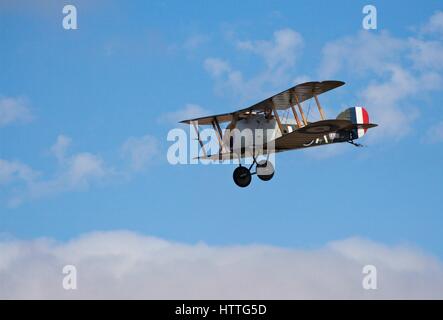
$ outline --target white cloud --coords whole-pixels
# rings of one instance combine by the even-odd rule
[[[94,184],[98,184],[114,174],[113,170],[105,166],[104,162],[99,156],[89,153],[79,153],[67,157],[60,166],[55,175],[49,178],[32,180],[20,194],[16,195],[9,201],[9,205],[13,207],[20,205],[23,201],[31,200],[71,191],[81,191],[87,190]]]
[[[130,160],[132,170],[137,171],[141,171],[145,170],[152,160],[159,152],[159,143],[155,137],[148,135],[141,137],[131,137],[123,144],[122,149],[124,156]]]
[[[361,31],[356,34],[327,43],[322,50],[323,55],[318,72],[320,79],[332,79],[339,75],[347,74],[353,80],[367,82],[366,86],[355,90],[355,97],[350,98],[368,109],[372,122],[380,124],[376,130],[372,130],[369,136],[372,140],[388,136],[393,139],[402,138],[410,132],[415,119],[419,116],[421,110],[417,106],[431,93],[443,89],[443,43],[439,40],[431,40],[414,35],[405,38],[395,37],[384,31],[378,33]],[[216,92],[223,95],[233,95],[239,98],[242,104],[263,98],[275,93],[275,88],[292,81],[303,82],[309,78],[305,76],[295,77],[292,72],[303,48],[303,38],[296,31],[289,29],[275,31],[271,40],[257,40],[235,41],[239,50],[252,53],[262,58],[266,68],[248,79],[241,71],[233,68],[230,62],[219,58],[207,58],[204,63],[205,69],[214,78]],[[438,31],[440,14],[436,14],[430,20],[428,30]]]
[[[64,135],[59,135],[55,144],[50,149],[52,154],[61,162],[65,159],[66,152],[72,141],[70,138]]]
[[[303,40],[300,34],[291,29],[284,29],[274,32],[271,40],[254,40],[236,41],[237,49],[246,52],[250,52],[260,57],[264,61],[265,68],[249,78],[246,78],[241,71],[236,69],[231,66],[230,62],[219,58],[207,58],[204,62],[204,66],[207,71],[215,80],[215,89],[218,94],[234,96],[240,99],[241,104],[247,100],[263,98],[274,89],[291,81],[291,77],[294,78],[294,68],[303,48]]]
[[[63,135],[59,135],[56,142],[51,148],[51,151],[58,161],[58,167],[55,173],[50,177],[46,177],[29,166],[18,162],[14,162],[0,159],[0,183],[15,187],[8,201],[8,206],[15,207],[28,200],[40,198],[69,191],[87,190],[93,184],[102,182],[105,179],[115,174],[114,170],[107,167],[99,156],[91,153],[85,152],[67,155],[67,149],[70,145],[71,139]]]
[[[411,38],[409,43],[411,50],[410,57],[414,64],[417,69],[422,70],[424,69],[429,70],[443,70],[443,43],[440,41],[427,41],[419,39]]]
[[[321,79],[331,79],[344,70],[346,70],[361,76],[368,72],[378,74],[382,74],[386,67],[398,62],[401,52],[405,49],[406,45],[405,40],[395,38],[391,36],[386,32],[376,33],[365,31],[361,31],[356,35],[347,37],[329,42],[324,47],[322,51],[323,56],[319,71],[319,75]]]
[[[443,43],[418,38],[413,36],[408,38],[394,38],[386,32],[376,33],[362,31],[355,35],[333,41],[325,45],[323,52],[323,57],[319,73],[322,77],[330,78],[345,72],[356,80],[362,80],[368,82],[367,86],[356,91],[358,104],[366,106],[371,117],[371,121],[380,125],[376,130],[372,130],[369,139],[385,138],[398,139],[407,135],[410,131],[414,121],[420,114],[420,109],[416,106],[421,99],[425,99],[429,93],[439,90],[443,87],[443,76],[441,72],[443,68]]]
[[[176,124],[183,120],[193,119],[202,116],[209,115],[210,111],[196,104],[186,104],[186,106],[182,109],[175,111],[162,114],[158,119],[158,123],[165,123]]]
[[[192,245],[172,242],[128,232],[97,232],[80,237],[67,243],[58,243],[52,240],[44,239],[29,241],[0,241],[0,298],[7,299],[55,298],[88,299],[108,298],[175,299],[316,299],[320,298],[355,299],[443,298],[443,267],[440,261],[424,254],[417,249],[403,246],[388,246],[357,238],[333,242],[317,250],[288,249],[261,245],[248,245],[224,247],[209,246],[202,243]],[[78,290],[65,291],[62,287],[62,267],[68,263],[77,267]],[[378,289],[370,291],[362,289],[362,267],[368,263],[377,267]]]
[[[386,66],[387,73],[389,74],[388,80],[373,81],[364,89],[360,93],[360,100],[367,108],[371,118],[371,122],[378,123],[380,126],[375,130],[371,131],[371,139],[384,138],[389,137],[393,139],[398,139],[407,135],[410,131],[414,122],[422,111],[414,104],[421,99],[424,98],[426,94],[437,90],[442,87],[443,82],[440,74],[433,72],[426,72],[415,74],[410,70],[405,69],[397,65]]]
[[[427,132],[423,140],[424,140],[424,142],[432,143],[436,143],[443,142],[443,121],[440,121],[440,122],[430,127]],[[1,178],[0,180],[1,182]]]
[[[184,49],[188,50],[189,51],[193,51],[197,49],[209,41],[209,36],[201,34],[196,34],[192,35],[186,39],[183,45]]]
[[[407,98],[415,95],[420,88],[418,80],[405,70],[400,67],[394,65],[389,67],[390,71],[389,80],[371,83],[365,88],[361,94],[363,103],[367,108],[374,123],[378,123],[379,127],[371,132],[372,137],[382,137],[399,138],[404,136],[409,133],[411,123],[418,115],[418,110],[412,107],[407,108]],[[405,103],[400,106],[399,103],[403,101]]]
[[[354,35],[338,39],[325,44],[322,51],[322,58],[318,71],[319,79],[333,79],[338,76],[348,78],[350,82],[359,84],[366,83],[364,87],[354,89],[355,96],[349,98],[357,104],[365,106],[370,114],[371,121],[380,125],[376,130],[372,130],[369,139],[386,138],[397,140],[407,135],[412,129],[414,122],[420,114],[422,104],[432,93],[443,89],[443,39],[430,39],[428,35],[443,32],[443,12],[436,12],[419,33],[415,32],[408,37],[396,37],[385,31],[379,32],[361,31]],[[257,40],[235,41],[238,49],[255,54],[263,59],[266,69],[249,78],[245,77],[242,71],[235,69],[229,61],[217,58],[209,58],[205,60],[204,65],[208,73],[214,78],[216,92],[223,95],[233,95],[239,98],[242,105],[272,95],[278,87],[288,83],[302,82],[310,78],[303,76],[295,77],[292,73],[304,45],[301,35],[290,29],[275,31],[271,40]]]
[[[217,94],[224,95],[234,95],[243,98],[247,98],[251,95],[254,95],[255,93],[253,89],[243,77],[242,72],[233,69],[230,64],[226,61],[221,59],[215,58],[207,58],[204,62],[204,66],[208,73],[214,78],[215,82],[215,90]]]
[[[222,75],[226,72],[231,72],[231,67],[228,62],[218,58],[206,58],[204,62],[204,66],[207,71],[214,77],[218,77]]]
[[[431,16],[429,20],[422,28],[422,32],[431,34],[434,33],[438,34],[443,35],[443,13],[442,11],[438,11],[433,15]]]
[[[0,97],[0,127],[2,127],[14,123],[19,122],[23,123],[24,122],[28,122],[33,119],[29,108],[27,100],[23,98]]]
[[[91,184],[100,180],[112,174],[112,169],[107,168],[100,156],[87,152],[83,152],[70,155],[67,155],[67,150],[71,142],[70,138],[63,135],[59,135],[56,142],[50,149],[59,161],[59,169],[54,177],[41,181],[35,181],[30,188],[30,196],[34,198],[50,194],[58,193],[64,191],[88,189]]]
[[[4,185],[13,183],[19,181],[24,181],[28,183],[34,180],[38,175],[38,173],[28,166],[20,162],[16,161],[8,161],[0,158],[0,185]]]
[[[55,143],[50,149],[50,153],[58,160],[57,166],[53,173],[43,174],[20,162],[0,159],[0,185],[9,186],[10,190],[6,190],[7,204],[11,207],[16,207],[26,201],[37,199],[66,192],[88,190],[93,186],[102,185],[118,178],[129,178],[133,172],[140,172],[145,170],[149,164],[159,152],[160,148],[159,143],[155,137],[148,135],[140,137],[132,137],[126,140],[121,147],[121,151],[124,157],[129,160],[130,166],[117,169],[107,165],[99,155],[88,152],[68,153],[72,139],[64,135],[59,135]]]
[[[66,165],[67,163],[65,174],[68,188],[69,187],[85,186],[89,185],[90,180],[97,178],[102,178],[107,174],[107,170],[104,166],[103,160],[99,156],[89,153],[80,153],[72,156],[67,160]]]
[[[237,45],[240,49],[252,52],[260,56],[264,59],[269,70],[279,70],[292,68],[294,66],[303,46],[303,38],[299,33],[291,29],[287,28],[274,32],[272,41],[263,40],[251,41],[239,41]]]

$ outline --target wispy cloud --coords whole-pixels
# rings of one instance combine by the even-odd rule
[[[186,104],[184,108],[174,111],[165,113],[159,116],[157,120],[160,123],[176,124],[181,121],[184,120],[196,118],[202,116],[208,115],[212,112],[196,104]]]
[[[421,30],[423,33],[432,34],[437,34],[443,36],[443,11],[437,11],[431,16],[429,20],[426,24],[422,26]]]
[[[253,41],[249,40],[243,41],[238,41],[237,46],[239,49],[249,51],[263,58],[266,63],[267,68],[271,71],[279,73],[283,71],[282,69],[286,70],[294,66],[299,56],[304,43],[301,35],[297,32],[289,28],[283,29],[274,32],[272,40],[259,40]]]
[[[57,138],[56,142],[50,149],[51,153],[62,163],[65,159],[67,150],[72,142],[71,138],[68,137],[64,135],[59,135]]]
[[[242,102],[246,100],[263,98],[263,94],[272,90],[294,78],[293,70],[303,48],[303,40],[300,34],[294,30],[288,28],[275,31],[271,40],[236,40],[235,43],[237,49],[243,52],[249,52],[261,58],[264,64],[264,68],[255,73],[252,77],[246,78],[241,71],[233,67],[229,61],[216,57],[210,57],[204,60],[204,66],[208,73],[212,76],[215,81],[215,89],[217,93],[221,95],[234,96]]]
[[[405,40],[392,37],[388,32],[374,33],[366,31],[360,31],[355,35],[346,37],[331,41],[325,44],[322,50],[322,60],[320,64],[318,73],[320,78],[325,79],[333,78],[339,74],[346,71],[355,76],[381,75],[385,72],[386,67],[399,62],[402,53],[406,48],[406,44]]]
[[[389,72],[389,76],[388,80],[382,80],[379,82],[374,82],[367,86],[361,93],[361,97],[363,105],[367,106],[373,120],[373,122],[377,123],[381,126],[374,131],[372,137],[374,138],[378,137],[382,138],[387,136],[397,139],[402,137],[408,134],[411,128],[411,123],[418,115],[418,110],[406,102],[408,98],[414,97],[422,87],[420,85],[420,80],[416,78],[404,69],[395,65],[388,67]],[[405,103],[400,105],[401,101]]]
[[[125,141],[122,147],[122,153],[125,158],[129,159],[131,169],[137,172],[144,171],[152,161],[159,153],[160,149],[158,140],[154,136],[146,135],[142,137],[131,137]]]
[[[326,43],[322,51],[323,57],[318,70],[319,78],[324,79],[334,78],[345,73],[352,79],[368,82],[366,86],[356,90],[355,100],[369,109],[372,121],[381,125],[370,135],[370,139],[375,140],[379,137],[389,136],[395,140],[406,136],[410,131],[415,119],[419,116],[420,110],[416,103],[427,94],[440,90],[443,86],[443,44],[441,40],[429,39],[414,33],[409,37],[401,38],[395,37],[384,31],[379,33],[360,31],[355,35],[349,36]],[[242,101],[264,98],[263,93],[269,94],[280,84],[291,83],[290,78],[307,80],[307,77],[296,78],[292,72],[301,54],[304,44],[302,36],[291,28],[275,31],[271,40],[236,40],[236,48],[244,52],[249,52],[260,57],[264,63],[266,69],[247,79],[243,72],[233,67],[229,61],[219,58],[207,58],[204,62],[204,67],[215,81],[216,92],[225,95],[233,94]],[[440,30],[440,13],[436,13],[427,23],[425,29],[434,33]]]
[[[121,145],[120,150],[124,158],[128,160],[129,165],[120,167],[107,164],[100,155],[88,152],[69,153],[72,139],[64,135],[59,135],[53,145],[49,148],[50,154],[57,159],[57,165],[52,173],[43,173],[22,162],[0,159],[0,184],[10,189],[7,195],[7,204],[11,207],[19,206],[24,202],[68,192],[89,190],[92,186],[100,186],[117,179],[131,177],[132,173],[145,171],[159,153],[160,148],[158,140],[154,136],[147,135],[140,137],[130,137]]]
[[[417,249],[404,246],[389,246],[358,238],[332,242],[322,248],[310,250],[291,249],[260,245],[247,245],[223,247],[211,246],[201,243],[193,245],[173,242],[122,231],[118,232],[98,232],[82,236],[67,243],[58,243],[52,240],[44,239],[29,241],[1,241],[0,247],[0,298],[7,299],[53,298],[80,299],[117,298],[168,299],[358,299],[443,298],[443,267],[441,262]],[[377,268],[378,290],[366,290],[362,288],[363,265],[373,265]],[[66,291],[62,287],[63,278],[62,269],[67,263],[77,268],[77,290]]]
[[[409,39],[410,50],[409,57],[412,61],[416,69],[420,70],[433,71],[431,70],[439,71],[443,70],[443,41],[425,40],[414,38]]]
[[[51,147],[51,151],[58,161],[58,164],[54,174],[48,176],[34,169],[30,166],[17,161],[11,161],[0,159],[0,184],[10,187],[13,191],[9,196],[8,205],[14,207],[19,205],[28,200],[36,199],[69,191],[88,190],[91,185],[98,183],[115,173],[113,169],[106,166],[100,156],[86,152],[71,154],[67,154],[67,150],[69,146],[71,139],[61,134],[57,139],[56,143]]]
[[[420,38],[416,33],[406,38],[396,38],[386,32],[376,33],[362,31],[357,34],[333,41],[324,45],[322,62],[318,74],[323,77],[331,77],[345,73],[354,79],[368,82],[369,84],[357,91],[356,97],[359,103],[367,107],[373,122],[377,123],[381,126],[372,132],[368,139],[383,138],[387,136],[396,140],[405,136],[409,133],[415,120],[419,115],[421,110],[417,106],[419,101],[431,93],[443,89],[443,45],[442,41]]]
[[[33,181],[37,178],[39,174],[30,167],[18,161],[9,161],[0,159],[0,185],[12,184],[19,181],[23,181],[29,183]]]
[[[55,144],[50,149],[53,154],[58,160],[58,166],[53,175],[49,177],[45,177],[42,173],[37,174],[35,170],[28,166],[23,164],[10,162],[2,159],[4,167],[15,168],[15,180],[9,182],[15,182],[18,186],[10,197],[8,201],[9,206],[14,207],[19,205],[28,200],[36,199],[52,195],[70,191],[88,190],[90,186],[96,183],[100,183],[104,179],[114,174],[114,170],[106,166],[103,160],[100,156],[86,152],[77,153],[68,155],[67,152],[71,139],[63,135],[59,135]],[[0,162],[1,169],[2,162]]]
[[[205,44],[210,40],[210,37],[206,35],[202,34],[194,34],[185,39],[185,40],[183,44],[183,48],[188,51],[194,51],[198,49]]]
[[[32,115],[30,109],[28,105],[28,101],[24,98],[6,97],[0,97],[0,127],[2,127],[14,123],[24,123],[28,122],[32,120]]]
[[[432,126],[428,129],[424,138],[423,137],[423,142],[428,143],[438,143],[443,142],[443,121],[440,121]]]
[[[372,142],[389,136],[393,142],[409,135],[416,120],[422,112],[422,102],[431,94],[443,89],[443,38],[434,36],[443,35],[443,12],[439,11],[430,17],[426,23],[406,37],[396,37],[385,31],[378,32],[360,31],[353,35],[327,42],[322,49],[322,59],[317,72],[319,79],[331,79],[345,75],[351,81],[365,85],[355,89],[355,96],[350,99],[366,107],[370,114],[371,122],[379,124],[377,130],[372,131],[368,137]],[[249,52],[261,58],[266,68],[251,77],[245,77],[243,71],[234,67],[231,62],[225,59],[212,57],[204,60],[204,67],[214,80],[216,93],[223,95],[234,95],[242,103],[263,98],[274,93],[276,86],[306,81],[313,78],[305,76],[294,76],[293,72],[300,57],[304,44],[303,37],[293,29],[284,29],[275,31],[271,40],[237,40],[235,35],[229,36],[229,41],[235,43],[237,49],[243,52]]]

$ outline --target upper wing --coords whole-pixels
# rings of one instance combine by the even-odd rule
[[[210,125],[216,118],[219,123],[232,121],[234,113],[236,112],[231,112],[233,113],[227,113],[202,117],[186,120],[180,121],[180,123],[185,123],[189,124],[192,122],[198,122],[199,125]]]
[[[277,110],[282,110],[286,109],[292,105],[295,105],[297,101],[301,103],[312,98],[316,95],[319,95],[326,92],[346,84],[341,81],[324,81],[322,82],[308,82],[297,85],[262,101],[250,107],[233,112],[186,120],[180,121],[183,123],[190,123],[196,121],[202,125],[210,125],[216,118],[219,123],[224,122],[231,121],[235,116],[240,117],[244,114],[263,111],[267,110],[271,110],[274,105]]]

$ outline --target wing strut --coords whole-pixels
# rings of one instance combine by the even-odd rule
[[[274,103],[272,103],[272,109],[277,122],[282,135],[284,134],[283,128],[280,118],[276,109]]]
[[[325,120],[325,116],[324,111],[320,103],[317,95],[314,95],[315,100],[320,114],[321,120]]]
[[[297,124],[298,128],[302,128],[300,127],[302,126],[299,118],[295,108],[293,104],[291,104],[291,108],[295,119]]]
[[[197,136],[197,138],[201,147],[204,157],[208,156],[207,155],[206,151],[204,147],[204,145],[200,138],[200,134],[198,126],[198,121],[193,121],[191,122],[196,132]]]
[[[212,126],[214,130],[216,133],[219,144],[220,153],[223,153],[224,149],[223,140],[223,136],[221,128],[218,121],[216,116],[212,122]]]
[[[299,110],[303,120],[304,125],[306,126],[307,124],[307,120],[304,113],[301,105],[297,96],[296,94],[295,96],[296,102],[298,106]]]

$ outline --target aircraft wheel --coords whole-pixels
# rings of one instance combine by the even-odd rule
[[[246,187],[250,184],[252,179],[251,172],[245,167],[240,166],[235,169],[233,173],[233,178],[236,185],[243,188]]]
[[[260,179],[264,181],[268,181],[272,179],[274,175],[274,168],[271,162],[270,161],[263,160],[259,162],[258,162],[256,167],[257,175]]]

